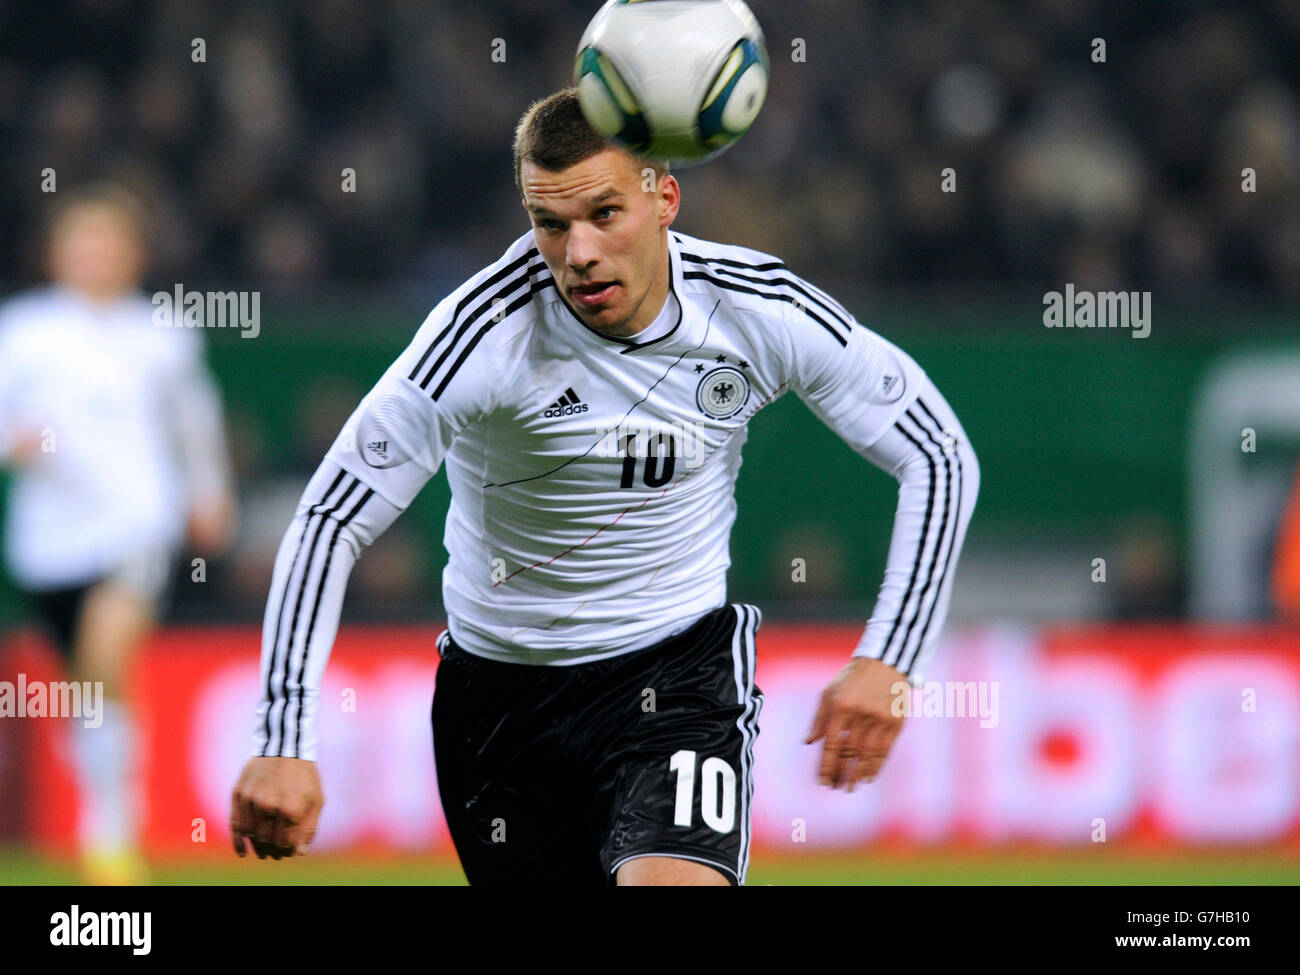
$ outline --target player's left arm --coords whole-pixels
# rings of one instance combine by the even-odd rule
[[[823,693],[807,742],[824,741],[818,775],[822,784],[850,789],[859,781],[875,778],[902,728],[902,712],[893,705],[910,682],[918,682],[944,624],[957,562],[979,489],[979,464],[964,430],[945,398],[908,354],[861,325],[831,299],[804,282],[804,299],[787,314],[791,384],[814,413],[864,458],[899,481],[899,493],[885,573],[870,620],[852,658]]]

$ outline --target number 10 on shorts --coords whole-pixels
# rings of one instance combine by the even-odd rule
[[[728,833],[734,826],[736,814],[736,776],[730,765],[719,757],[704,758],[700,772],[701,810],[704,823],[717,832]],[[691,827],[696,775],[696,752],[692,750],[679,750],[670,757],[669,768],[677,774],[674,826]]]

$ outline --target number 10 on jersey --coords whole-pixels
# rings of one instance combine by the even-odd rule
[[[644,458],[643,482],[648,487],[662,487],[672,479],[675,469],[677,451],[675,437],[661,433],[649,438],[649,447]],[[620,445],[623,456],[622,473],[620,487],[625,488],[634,487],[637,461],[641,457],[637,448],[638,437],[635,433],[623,437]]]

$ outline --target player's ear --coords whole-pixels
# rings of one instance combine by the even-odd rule
[[[679,184],[671,174],[665,174],[660,181],[660,190],[658,200],[660,226],[666,228],[673,223],[679,210],[681,197]]]

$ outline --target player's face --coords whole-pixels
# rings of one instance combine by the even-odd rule
[[[610,148],[564,170],[551,172],[525,160],[520,169],[525,205],[533,225],[537,245],[567,304],[592,328],[612,336],[630,337],[648,326],[661,311],[667,296],[669,277],[666,230],[676,216],[679,203],[677,181],[670,175],[655,180],[653,171],[644,177],[630,154]]]
[[[77,207],[62,216],[54,229],[49,250],[49,270],[53,280],[97,300],[106,300],[118,297],[138,287],[144,264],[144,250],[138,233],[129,216],[110,205],[89,204]]]

